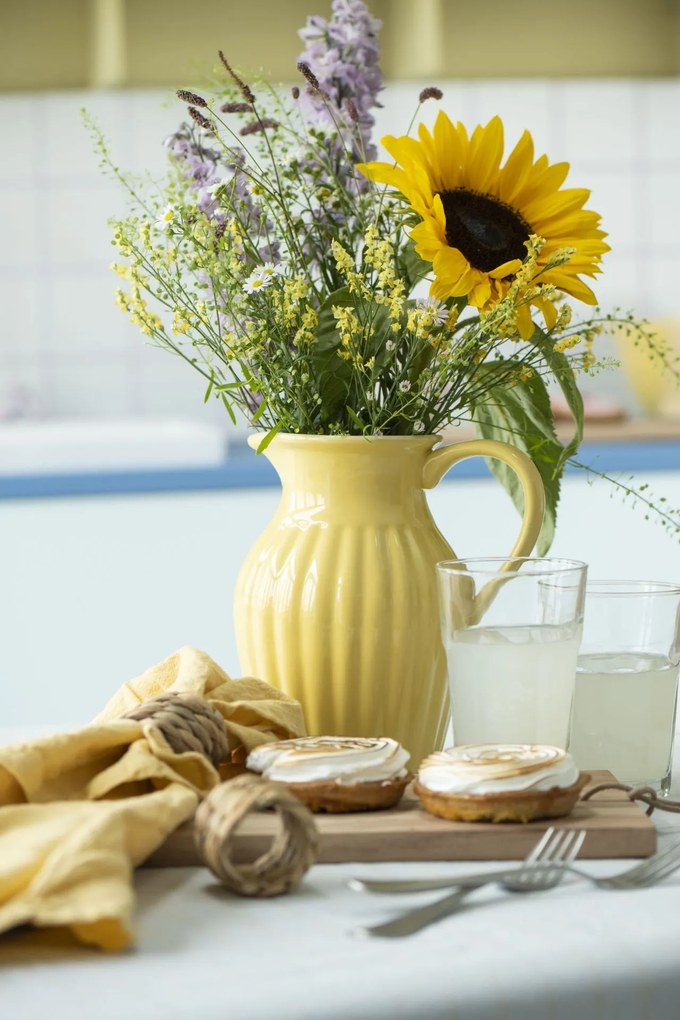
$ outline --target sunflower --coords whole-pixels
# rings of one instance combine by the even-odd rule
[[[407,136],[382,138],[382,143],[398,165],[376,162],[359,164],[358,169],[371,180],[397,188],[422,220],[410,232],[420,258],[432,263],[434,277],[430,292],[434,298],[465,297],[471,305],[486,311],[503,298],[527,253],[527,243],[533,234],[545,240],[537,259],[538,284],[550,285],[586,303],[596,304],[595,294],[580,276],[592,277],[600,272],[601,257],[608,249],[598,213],[582,208],[591,193],[585,189],[560,189],[569,171],[569,163],[549,164],[546,155],[535,160],[532,136],[526,130],[502,167],[504,136],[501,118],[495,117],[485,126],[478,126],[469,138],[463,124],[454,125],[443,111],[439,113],[432,133],[420,124],[418,140]],[[519,309],[518,324],[522,336],[530,336],[533,329],[528,303]],[[537,296],[533,301],[543,312],[549,327],[554,323],[555,312],[552,303]],[[567,247],[575,251],[568,261],[552,265],[557,252]]]

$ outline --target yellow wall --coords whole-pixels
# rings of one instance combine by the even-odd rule
[[[213,67],[218,47],[224,49],[233,63],[249,73],[266,68],[275,80],[295,78],[294,62],[302,46],[295,32],[309,13],[329,14],[330,0],[0,0],[0,91],[102,85],[173,87],[199,81]],[[388,77],[440,78],[654,76],[676,75],[680,70],[680,0],[458,0],[372,0],[371,10],[385,22],[381,35],[384,69]]]
[[[88,81],[89,75],[88,43],[90,34],[91,4],[88,0],[0,0],[0,88],[6,90],[42,89],[54,86],[64,87],[79,86]]]

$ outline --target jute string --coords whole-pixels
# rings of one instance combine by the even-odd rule
[[[276,896],[296,887],[317,856],[318,834],[313,817],[305,805],[284,788],[251,774],[244,774],[213,789],[197,810],[194,826],[195,840],[202,859],[227,888],[244,896]],[[196,751],[205,755],[215,767],[229,759],[229,744],[223,717],[206,700],[195,695],[171,691],[148,700],[126,714],[127,718],[141,721],[144,728],[152,727],[160,731],[171,748],[177,753]],[[247,815],[266,811],[276,813],[279,824],[269,848],[253,862],[237,864],[232,860],[235,831]]]
[[[213,789],[196,811],[194,830],[196,845],[206,864],[229,890],[245,896],[269,897],[282,894],[297,886],[317,857],[318,833],[312,814],[299,799],[282,787],[252,774],[244,774]],[[238,863],[233,860],[234,834],[247,815],[275,811],[279,825],[268,849],[252,862]]]
[[[205,755],[215,767],[229,759],[229,744],[223,718],[206,700],[196,695],[177,692],[168,692],[142,703],[125,716],[143,722],[143,727],[152,726],[160,731],[174,752],[196,751]]]
[[[660,798],[654,788],[645,785],[636,787],[615,782],[599,784],[589,790],[580,798],[584,801],[589,799],[594,795],[605,790],[620,790],[626,792],[629,799],[634,802],[639,801],[647,805],[646,815],[651,815],[655,809],[675,813],[680,813],[680,801],[671,800],[665,797]]]

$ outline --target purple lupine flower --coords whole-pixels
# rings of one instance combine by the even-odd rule
[[[374,118],[371,111],[378,105],[377,98],[382,86],[377,35],[381,23],[372,17],[362,0],[333,0],[331,19],[313,15],[299,34],[307,46],[298,59],[298,68],[306,82],[301,88],[297,104],[303,118],[310,127],[322,131],[327,140],[322,150],[315,138],[296,155],[294,170],[300,178],[311,182],[313,190],[317,185],[329,185],[332,190],[338,187],[350,197],[350,205],[370,188],[370,182],[355,170],[355,163],[377,158],[377,151],[371,140]],[[312,264],[326,262],[330,238],[346,239],[351,245],[355,221],[346,201],[335,206],[324,199],[301,214],[306,231],[301,243]]]
[[[264,238],[273,233],[273,224],[267,219],[265,211],[254,200],[249,188],[249,178],[244,171],[246,160],[244,150],[237,146],[224,150],[210,148],[191,125],[184,124],[175,134],[168,137],[164,142],[178,166],[189,187],[197,192],[197,206],[206,217],[223,224],[229,217],[229,212],[220,201],[219,190],[222,186],[229,195],[229,206],[237,212],[240,223],[248,236]],[[280,245],[275,241],[271,243],[264,243],[258,251],[262,261],[278,262],[280,258]]]
[[[375,159],[377,152],[370,140],[374,121],[371,111],[377,104],[377,98],[382,86],[382,75],[379,64],[379,47],[376,34],[382,23],[372,17],[362,0],[332,0],[332,17],[329,21],[319,16],[308,17],[306,26],[298,33],[306,44],[305,52],[297,59],[307,65],[319,83],[321,93],[310,87],[304,90],[300,98],[301,108],[308,121],[318,127],[332,128],[335,121],[339,121],[344,135],[352,141],[354,161]]]
[[[198,181],[203,182],[210,177],[216,176],[216,167],[220,160],[220,152],[203,144],[197,131],[191,125],[183,124],[177,132],[167,137],[163,143],[177,163],[184,177],[191,182]]]

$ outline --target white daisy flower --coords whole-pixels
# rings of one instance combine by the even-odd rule
[[[227,182],[225,179],[221,179],[206,188],[207,192],[211,194],[213,198],[217,198],[220,191],[222,189],[226,186]]]
[[[420,433],[424,432],[425,428],[424,424],[421,420],[416,420],[413,427],[415,433]]]
[[[411,388],[411,384],[408,380],[404,380],[399,383],[398,388],[400,392],[404,393],[408,393]]]
[[[440,325],[444,325],[447,321],[450,312],[444,303],[432,297],[420,298],[416,303],[419,307],[430,314],[432,320],[432,324]]]
[[[266,262],[254,270],[245,281],[244,286],[245,292],[249,294],[262,290],[271,285],[275,277],[279,275],[283,272],[283,266],[274,264],[270,262]]]
[[[284,271],[284,267],[281,263],[275,264],[271,262],[264,262],[260,268],[260,272],[268,279],[272,279],[276,276],[282,275]]]
[[[391,351],[395,349],[396,345],[396,343],[392,340],[387,340],[385,344],[385,346],[386,350],[391,352]]]
[[[175,220],[176,212],[175,208],[173,204],[168,204],[161,217],[156,221],[155,226],[159,229],[168,230],[170,226]]]
[[[290,168],[296,168],[303,165],[313,157],[313,150],[300,147],[296,147],[288,151],[282,160],[283,165]]]

